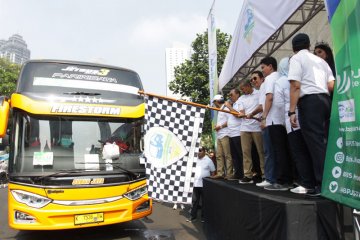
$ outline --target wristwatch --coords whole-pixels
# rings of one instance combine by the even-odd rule
[[[292,115],[296,114],[295,110],[294,112],[289,111],[288,114],[289,117]]]

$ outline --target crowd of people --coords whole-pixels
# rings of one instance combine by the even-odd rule
[[[279,62],[273,57],[265,57],[260,61],[261,71],[254,71],[249,80],[243,80],[237,88],[231,89],[227,102],[222,95],[215,95],[213,99],[214,105],[221,110],[230,111],[234,114],[219,110],[215,127],[217,147],[215,163],[205,154],[206,148],[200,147],[198,157],[190,216],[186,221],[191,222],[196,220],[198,208],[202,205],[203,197],[202,190],[204,177],[210,177],[216,179],[237,180],[241,184],[252,184],[270,191],[290,191],[297,194],[305,194],[316,197],[320,195],[327,143],[332,93],[335,79],[335,65],[331,49],[327,43],[321,42],[315,45],[314,52],[310,52],[310,40],[307,34],[299,33],[292,40],[293,56],[282,58]],[[202,210],[201,219],[204,223],[204,214]],[[212,156],[215,152],[210,152],[208,156]],[[176,203],[174,209],[178,208]]]
[[[262,59],[260,63],[261,71],[254,71],[249,80],[243,80],[238,87],[231,90],[227,102],[222,95],[213,96],[213,104],[220,109],[236,112],[232,114],[219,111],[215,129],[217,133],[217,146],[216,157],[217,173],[212,178],[224,178],[228,180],[238,180],[240,184],[255,183],[258,187],[262,187],[267,190],[280,191],[289,190],[294,193],[315,196],[319,196],[321,192],[321,185],[326,151],[332,94],[335,78],[335,66],[331,48],[324,42],[316,43],[314,52],[310,52],[310,40],[307,34],[299,33],[292,40],[293,56],[281,59],[278,64],[276,59],[270,56]]]

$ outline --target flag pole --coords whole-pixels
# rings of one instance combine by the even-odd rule
[[[138,93],[142,95],[145,95],[159,98],[164,99],[170,101],[177,102],[193,106],[202,108],[209,109],[213,110],[227,113],[238,116],[239,117],[245,117],[243,116],[239,116],[239,112],[233,111],[224,110],[219,108],[208,106],[210,105],[205,105],[187,101],[173,98],[168,97],[155,94],[151,93],[147,93],[141,90],[139,90]]]

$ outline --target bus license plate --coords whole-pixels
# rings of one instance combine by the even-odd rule
[[[74,221],[75,225],[79,225],[93,223],[103,222],[104,220],[104,214],[102,213],[92,213],[90,214],[75,215],[74,217]]]

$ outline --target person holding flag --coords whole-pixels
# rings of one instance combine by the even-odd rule
[[[229,132],[228,123],[230,115],[229,113],[223,112],[218,112],[217,123],[215,127],[217,143],[216,157],[217,167],[217,173],[213,178],[233,178],[233,166],[231,152],[230,147]],[[213,102],[216,107],[222,110],[230,110],[224,105],[225,101],[223,95],[214,95]]]

